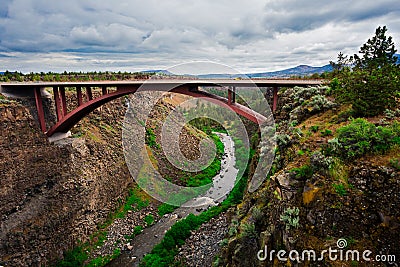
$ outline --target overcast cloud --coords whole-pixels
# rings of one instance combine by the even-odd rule
[[[37,0],[2,0],[0,7],[0,70],[16,70],[24,72],[86,70],[111,70],[132,71],[167,68],[173,65],[193,61],[215,61],[229,65],[243,72],[271,71],[303,64],[318,66],[328,64],[329,60],[334,60],[339,51],[352,55],[373,34],[376,27],[386,25],[397,46],[400,44],[400,6],[397,0],[369,1],[361,0],[314,1],[302,0],[246,0],[208,0],[196,1],[190,0],[148,1],[132,0],[77,0],[59,1]]]

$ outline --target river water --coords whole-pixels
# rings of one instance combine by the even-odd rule
[[[185,217],[191,213],[198,214],[202,211],[223,201],[227,196],[226,192],[229,192],[234,186],[238,171],[235,167],[236,160],[234,143],[231,137],[222,133],[216,133],[224,145],[224,155],[221,162],[221,172],[213,178],[213,184],[209,190],[201,197],[194,198],[186,203],[184,207],[177,208],[173,213],[166,215],[153,225],[145,229],[130,242],[133,248],[131,251],[127,250],[122,251],[120,256],[109,263],[105,266],[111,267],[132,266],[139,266],[139,263],[142,258],[151,251],[154,246],[159,243],[164,236],[167,230],[180,219]],[[192,205],[193,207],[186,207]]]

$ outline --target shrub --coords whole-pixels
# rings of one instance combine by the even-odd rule
[[[88,256],[87,254],[81,246],[78,246],[72,250],[65,253],[64,255],[64,259],[56,264],[58,265],[56,266],[65,267],[69,267],[82,266],[85,261],[87,260]]]
[[[297,207],[293,207],[295,208],[287,208],[280,216],[280,220],[285,223],[286,227],[286,230],[288,230],[291,228],[297,228],[300,226],[299,221],[299,208]]]
[[[288,171],[295,174],[295,178],[300,179],[305,179],[303,180],[310,178],[313,174],[313,170],[311,166],[306,164],[298,168],[294,168]]]
[[[252,210],[252,220],[253,218],[255,222],[257,222],[261,221],[263,217],[263,213],[260,208],[256,207],[255,206]]]
[[[154,216],[151,214],[149,214],[145,216],[144,220],[147,226],[149,226],[153,224],[154,222]]]
[[[302,156],[306,153],[302,150],[298,150],[297,153],[297,155]]]
[[[254,223],[243,223],[241,226],[241,232],[240,237],[243,238],[255,238],[257,236],[257,232],[256,232]]]
[[[347,192],[346,188],[344,184],[339,183],[337,184],[332,184],[333,188],[334,188],[336,193],[340,196],[344,196],[348,193]]]
[[[318,131],[319,127],[318,125],[314,125],[310,127],[310,130],[315,133]]]
[[[349,124],[338,129],[337,132],[337,138],[330,140],[329,144],[330,148],[328,151],[345,159],[351,159],[362,156],[368,153],[374,152],[375,153],[383,153],[395,144],[400,144],[400,123],[395,122],[390,126],[386,127],[378,126],[378,127],[364,119],[355,119]]]
[[[325,131],[321,131],[321,135],[324,137],[327,136],[331,136],[332,134],[332,130],[328,129],[323,130]]]
[[[392,158],[394,159],[390,159],[390,165],[394,168],[398,170],[400,170],[400,160],[397,158]]]

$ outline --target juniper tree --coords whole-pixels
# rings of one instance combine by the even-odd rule
[[[337,67],[338,76],[339,83],[334,83],[337,99],[345,103],[351,103],[355,115],[360,116],[374,116],[382,113],[386,108],[393,108],[396,104],[396,96],[399,92],[400,78],[400,70],[398,65],[396,64],[397,60],[395,46],[391,36],[386,37],[387,28],[385,26],[376,28],[374,36],[361,46],[359,53],[360,55],[355,54],[347,60],[347,57],[340,53],[338,59],[338,63],[331,64]],[[351,68],[343,67],[343,62],[348,63]]]

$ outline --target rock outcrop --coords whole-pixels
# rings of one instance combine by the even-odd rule
[[[133,182],[126,167],[120,141],[120,131],[125,109],[122,100],[116,100],[101,108],[107,109],[99,120],[96,111],[80,124],[85,126],[85,131],[75,133],[82,138],[72,138],[58,144],[50,144],[27,108],[14,101],[0,105],[0,168],[1,172],[0,187],[0,210],[1,218],[0,241],[0,265],[9,266],[42,266],[62,257],[64,251],[70,249],[80,241],[85,241],[118,205],[118,200],[124,199],[127,194],[129,186]],[[100,125],[108,126],[100,129]],[[84,128],[78,126],[77,131]],[[103,135],[98,134],[103,130]]]
[[[281,94],[284,105],[278,111],[277,143],[278,147],[271,177],[257,191],[246,195],[243,202],[237,208],[233,217],[227,237],[228,241],[222,250],[218,266],[396,266],[392,259],[385,262],[367,262],[361,258],[364,251],[370,250],[372,260],[377,255],[394,255],[397,261],[400,257],[400,250],[398,245],[400,233],[400,213],[398,207],[400,203],[400,168],[391,165],[390,159],[398,157],[399,149],[394,147],[385,154],[368,154],[355,160],[344,160],[321,153],[328,147],[328,140],[334,137],[336,129],[348,123],[349,109],[344,106],[337,106],[323,94],[323,89],[312,89],[312,93],[302,89],[297,91],[289,90]],[[337,250],[336,260],[325,255],[324,260],[289,259],[289,252],[294,250],[300,253],[312,249],[317,253],[315,257],[320,258],[322,250]],[[345,257],[347,250],[360,252],[360,260]],[[285,260],[279,260],[276,253],[280,250],[286,251]],[[275,251],[270,259],[270,254],[264,255],[266,247],[268,253]],[[345,254],[340,261],[340,249]],[[257,256],[261,249],[261,259]],[[378,120],[381,118],[372,118],[369,120]]]

